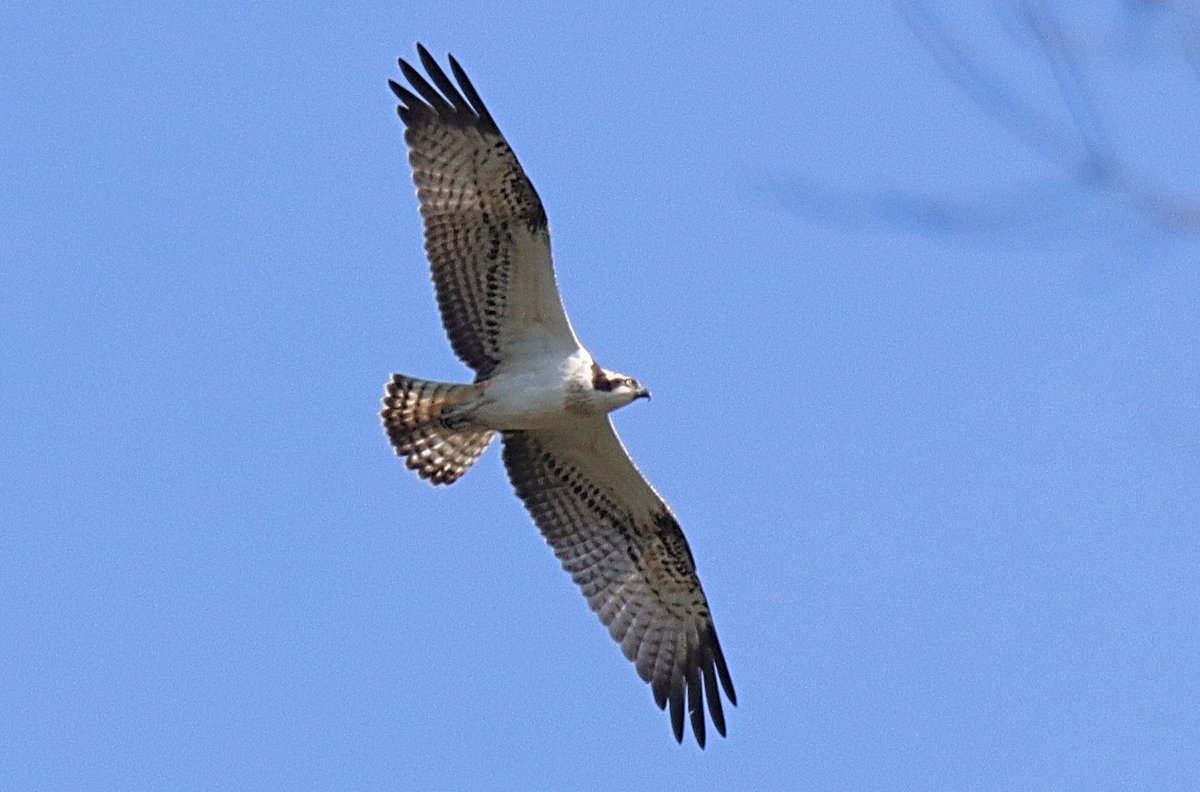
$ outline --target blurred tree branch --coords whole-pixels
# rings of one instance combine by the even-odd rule
[[[1141,176],[1116,144],[1088,76],[1101,48],[1089,48],[1071,38],[1048,0],[1016,0],[998,5],[1022,43],[1028,44],[1046,66],[1069,121],[1058,121],[1008,85],[1003,76],[988,68],[963,35],[956,34],[945,13],[922,0],[892,0],[897,13],[948,78],[1016,139],[1056,165],[1061,174],[989,196],[953,199],[905,191],[854,195],[812,181],[793,180],[779,186],[781,199],[802,210],[869,221],[901,222],[937,232],[982,233],[1046,223],[1049,198],[1069,212],[1072,203],[1061,200],[1072,190],[1124,206],[1164,232],[1200,235],[1200,196],[1187,198],[1172,194]],[[1127,11],[1170,29],[1180,55],[1200,82],[1200,7],[1185,0],[1126,0]]]

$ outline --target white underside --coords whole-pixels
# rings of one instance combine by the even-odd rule
[[[590,416],[609,412],[628,403],[629,398],[614,398],[611,394],[594,391],[592,387],[592,358],[585,350],[579,349],[566,357],[539,361],[540,365],[535,369],[516,372],[502,370],[493,375],[480,398],[469,406],[470,424],[483,428],[501,431],[512,430],[542,430],[563,427]]]

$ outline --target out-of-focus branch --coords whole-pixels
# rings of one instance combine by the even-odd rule
[[[1045,63],[1069,117],[1069,123],[1057,122],[1051,114],[1039,111],[991,70],[952,29],[945,16],[922,0],[892,0],[898,14],[949,79],[976,104],[1024,144],[1056,164],[1067,181],[1050,178],[991,197],[939,198],[907,191],[854,195],[811,181],[780,185],[777,194],[795,208],[827,215],[834,212],[843,218],[901,223],[943,233],[986,233],[1029,225],[1042,226],[1047,220],[1047,206],[1078,206],[1066,198],[1069,191],[1122,205],[1165,231],[1200,235],[1200,198],[1191,200],[1168,194],[1136,173],[1114,142],[1103,110],[1088,82],[1088,60],[1066,34],[1063,25],[1046,0],[1016,0],[1010,9],[1019,29]],[[1169,13],[1185,58],[1200,78],[1200,4],[1187,0],[1142,0],[1148,13]]]
[[[1031,37],[1047,62],[1082,143],[1087,153],[1087,169],[1077,174],[1083,187],[1104,190],[1152,222],[1173,231],[1200,232],[1200,203],[1189,203],[1151,187],[1144,179],[1137,176],[1120,157],[1113,146],[1102,115],[1098,110],[1084,76],[1084,70],[1063,33],[1061,26],[1046,1],[1021,0],[1021,13]]]
[[[1105,125],[1092,101],[1080,67],[1067,44],[1058,21],[1045,5],[1027,0],[1022,0],[1020,9],[1021,15],[1032,38],[1038,45],[1049,66],[1059,91],[1075,124],[1076,130],[1087,153],[1087,165],[1092,175],[1102,181],[1107,180],[1114,161],[1114,156]]]
[[[1026,143],[1057,159],[1073,156],[1074,148],[1067,133],[1052,124],[1038,113],[1023,103],[1017,95],[1007,89],[1001,80],[985,70],[980,64],[949,32],[945,23],[939,19],[919,0],[892,0],[897,11],[921,44],[937,61],[947,76],[996,120],[1015,134],[1025,139]]]

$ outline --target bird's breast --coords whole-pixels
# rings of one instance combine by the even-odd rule
[[[535,430],[551,428],[567,423],[572,416],[573,392],[572,384],[554,373],[545,373],[498,377],[488,385],[480,405],[473,415],[473,422],[501,431],[516,430]]]

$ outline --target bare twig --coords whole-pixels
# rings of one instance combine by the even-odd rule
[[[1053,14],[1045,4],[1022,0],[1021,11],[1027,27],[1048,64],[1087,153],[1085,173],[1106,184],[1111,178],[1112,164],[1115,159],[1104,124],[1092,101],[1081,70],[1065,40],[1061,28]]]
[[[995,119],[1034,146],[1055,159],[1073,158],[1075,148],[1065,133],[1055,127],[1040,114],[1028,107],[996,77],[983,69],[979,64],[947,31],[947,26],[933,15],[929,8],[917,0],[892,0],[898,12],[925,49],[935,58],[947,76]]]
[[[1056,162],[1075,181],[1076,187],[1113,199],[1166,230],[1189,233],[1200,232],[1200,203],[1165,194],[1134,174],[1115,147],[1104,118],[1087,83],[1085,67],[1066,38],[1059,20],[1044,0],[1018,0],[1017,15],[1048,68],[1071,119],[1071,130],[1065,130],[1029,105],[976,58],[949,31],[949,25],[922,0],[892,0],[898,12],[920,42],[941,67],[944,73],[984,110],[1032,148]],[[1021,207],[1028,197],[1020,190],[1021,199],[997,208],[994,201],[956,202],[911,194],[878,194],[874,200],[857,199],[856,205],[870,207],[876,215],[888,214],[940,230],[993,228],[1009,224],[985,221],[989,205],[1013,224],[1028,216]],[[1174,15],[1185,55],[1200,77],[1200,11],[1181,1],[1172,3],[1160,0]]]

